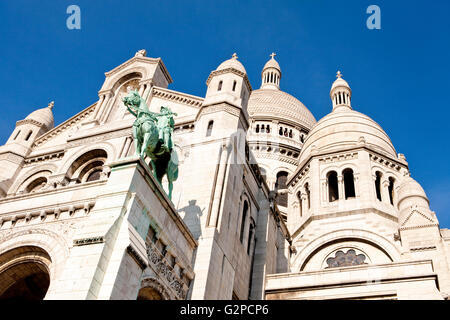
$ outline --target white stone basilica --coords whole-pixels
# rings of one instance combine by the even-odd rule
[[[107,73],[96,102],[55,127],[52,113],[61,107],[52,103],[19,121],[6,144],[0,147],[0,299],[412,299],[448,299],[450,292],[450,230],[441,228],[422,187],[412,178],[404,155],[397,153],[389,137],[374,120],[352,109],[352,90],[339,72],[330,92],[330,113],[318,122],[303,103],[280,89],[282,72],[273,54],[262,70],[260,89],[253,90],[244,67],[235,54],[212,71],[206,81],[207,89],[205,98],[167,89],[172,79],[161,58],[147,58],[145,50],[139,50],[135,56]],[[153,176],[148,161],[136,157],[131,128],[135,119],[121,102],[132,88],[146,98],[151,111],[158,112],[162,105],[176,112],[174,140],[179,159],[179,173],[171,201]]]

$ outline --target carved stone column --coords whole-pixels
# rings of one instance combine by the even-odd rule
[[[99,94],[99,101],[97,103],[96,109],[94,113],[93,117],[95,120],[98,114],[100,109],[102,108],[105,97],[105,95],[103,94]]]
[[[301,213],[301,217],[303,217],[309,212],[308,203],[307,194],[303,192],[301,194],[300,201]]]
[[[105,107],[100,119],[100,123],[105,123],[109,116],[113,107],[114,100],[114,96],[115,96],[113,92],[109,92],[107,96],[107,100],[105,103]]]
[[[345,199],[345,189],[343,177],[344,176],[340,175],[338,177],[338,199]]]
[[[387,203],[385,204],[390,204],[390,199],[388,187],[389,187],[389,180],[385,179],[383,179],[381,183],[381,192],[382,202]]]

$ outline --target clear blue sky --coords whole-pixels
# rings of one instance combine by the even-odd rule
[[[201,96],[206,92],[205,82],[210,72],[235,51],[246,69],[253,88],[259,88],[261,68],[274,50],[283,72],[281,84],[283,90],[292,94],[304,103],[318,119],[330,112],[329,90],[338,68],[352,87],[354,108],[368,115],[378,122],[390,136],[398,152],[405,153],[413,177],[421,183],[431,200],[431,208],[436,212],[442,227],[450,227],[450,171],[448,167],[450,134],[448,126],[450,90],[450,0],[408,1],[355,0],[337,1],[314,0],[274,1],[179,1],[57,0],[34,1],[14,0],[0,0],[0,93],[2,110],[0,120],[0,143],[4,143],[12,131],[17,120],[22,119],[35,109],[46,106],[49,101],[55,100],[54,112],[57,124],[95,102],[106,72],[133,56],[137,50],[145,48],[151,57],[162,57],[174,81],[169,88]],[[81,30],[68,30],[66,26],[66,9],[71,3],[81,7]],[[381,30],[366,29],[366,7],[376,3],[381,9]]]

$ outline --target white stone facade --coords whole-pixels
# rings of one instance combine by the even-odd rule
[[[260,89],[253,90],[243,66],[236,55],[220,64],[208,77],[205,98],[167,89],[172,79],[160,58],[149,58],[143,49],[132,58],[105,74],[98,101],[54,128],[53,112],[59,107],[52,105],[35,111],[17,124],[6,144],[0,147],[0,298],[24,297],[31,299],[324,299],[336,298],[443,299],[450,293],[450,232],[441,228],[422,188],[411,178],[405,156],[397,154],[387,134],[370,118],[351,109],[351,88],[339,75],[330,92],[333,111],[319,122],[299,100],[281,90],[281,69],[273,55],[262,69]],[[137,89],[155,113],[163,105],[176,112],[174,138],[179,160],[179,176],[170,201],[154,178],[147,163],[135,156],[131,129],[134,119],[120,100],[132,89]]]

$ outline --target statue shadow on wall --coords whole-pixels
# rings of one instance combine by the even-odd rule
[[[202,233],[201,228],[201,222],[200,218],[203,214],[204,209],[206,208],[201,209],[196,203],[197,200],[189,200],[189,205],[182,208],[178,209],[178,212],[185,212],[183,220],[189,228],[192,233],[193,234],[195,239],[198,240]]]

